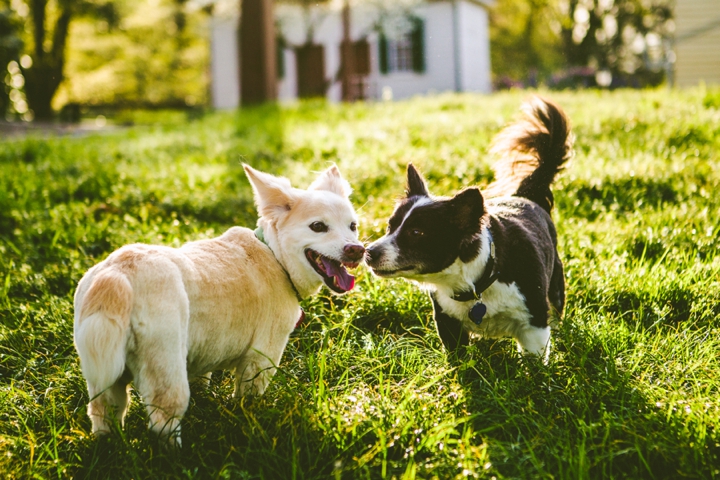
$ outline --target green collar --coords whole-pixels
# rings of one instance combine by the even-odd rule
[[[264,232],[262,228],[263,227],[258,226],[254,231],[255,236],[263,243],[267,245],[267,243],[264,236]]]
[[[295,294],[298,301],[302,301],[303,299],[300,294],[286,269],[278,260],[278,262],[283,270]],[[274,256],[275,255],[266,240],[264,234],[262,227],[258,226],[254,231],[256,238],[269,247]],[[277,261],[277,256],[275,256],[275,257]]]

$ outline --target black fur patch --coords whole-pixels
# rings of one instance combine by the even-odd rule
[[[399,228],[407,214],[418,201],[423,198],[418,196],[414,196],[405,199],[398,203],[391,217],[388,222],[388,229],[387,233],[391,234]]]
[[[408,164],[407,171],[407,178],[408,182],[406,192],[407,197],[418,196],[428,197],[429,194],[425,180],[412,164]]]
[[[555,228],[548,213],[536,203],[520,197],[508,198],[488,201],[488,221],[496,246],[496,270],[500,272],[498,281],[509,284],[515,282],[525,299],[526,306],[531,314],[531,325],[542,328],[548,325],[549,300],[552,300],[554,306],[560,313],[564,306],[564,280],[562,276],[562,265],[558,256],[556,247],[557,243]]]

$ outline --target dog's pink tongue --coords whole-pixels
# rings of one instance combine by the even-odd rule
[[[328,274],[329,275],[336,278],[337,285],[344,291],[348,291],[354,288],[355,279],[354,276],[350,275],[344,267],[323,257],[322,261]]]

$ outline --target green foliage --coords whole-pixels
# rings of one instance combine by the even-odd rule
[[[217,372],[208,387],[193,385],[191,403],[183,424],[183,449],[178,454],[163,449],[147,430],[145,412],[135,394],[125,429],[100,440],[92,440],[85,410],[88,399],[72,342],[72,297],[76,283],[87,269],[120,245],[137,241],[173,245],[219,234],[231,225],[253,226],[256,218],[251,191],[239,165],[244,161],[307,186],[317,171],[335,161],[352,185],[365,241],[381,236],[394,199],[403,193],[405,165],[411,161],[427,174],[432,192],[446,195],[468,184],[487,184],[492,176],[485,153],[491,138],[517,111],[521,95],[451,95],[387,104],[329,105],[321,101],[216,114],[189,122],[171,115],[154,116],[155,124],[81,138],[30,138],[0,141],[0,469],[7,477],[154,478],[718,478],[720,461],[720,334],[720,197],[714,192],[720,180],[715,154],[720,147],[717,108],[705,91],[555,94],[570,115],[577,138],[575,159],[556,184],[556,218],[568,290],[567,313],[553,334],[554,350],[547,366],[519,357],[511,340],[478,340],[468,362],[449,363],[435,334],[428,297],[410,282],[377,280],[361,267],[355,292],[341,298],[324,293],[303,303],[309,320],[293,334],[277,374],[263,398],[231,400],[231,375]],[[148,116],[129,116],[136,125]]]
[[[543,83],[555,88],[586,86],[618,87],[623,86],[639,87],[658,84],[663,81],[666,67],[666,56],[672,36],[672,3],[667,0],[498,0],[491,10],[491,50],[493,74],[497,88],[511,87],[517,82],[531,86]],[[598,71],[604,72],[597,81],[594,73]]]
[[[111,106],[115,108],[142,107],[181,107],[206,104],[206,96],[209,46],[207,42],[207,16],[200,11],[190,12],[183,1],[163,0],[158,2],[115,0],[116,23],[85,18],[75,22],[69,45],[66,81],[58,94],[55,104],[76,103],[86,106]]]
[[[543,79],[567,64],[561,55],[560,36],[562,16],[558,9],[557,2],[553,0],[498,0],[490,11],[491,19],[490,27],[491,43],[491,62],[494,78],[500,81],[504,78],[525,81],[530,81],[529,75]]]
[[[88,16],[115,24],[117,20],[117,13],[111,1],[95,0],[47,0],[36,1],[12,0],[11,5],[13,14],[20,26],[17,30],[23,49],[18,72],[9,71],[12,75],[19,75],[21,85],[15,85],[19,95],[22,87],[25,98],[18,108],[20,102],[13,100],[15,109],[25,120],[37,119],[46,121],[53,118],[52,100],[64,78],[67,41],[73,19]]]
[[[6,0],[0,1],[0,113],[0,121],[3,120],[10,106],[10,93],[12,89],[12,76],[8,70],[8,65],[12,60],[17,62],[23,44],[20,37],[21,23],[19,17],[8,6]]]
[[[720,109],[720,88],[712,88],[708,90],[705,96],[703,101],[703,105],[708,108]]]
[[[197,11],[190,13],[185,0],[171,0],[138,2],[126,0],[55,0],[35,2],[23,0],[13,0],[13,14],[22,24],[18,35],[24,42],[25,61],[21,62],[25,96],[30,108],[23,107],[24,118],[51,119],[58,108],[69,104],[75,109],[80,106],[147,107],[183,107],[206,103],[207,46],[204,14]],[[77,112],[61,115],[62,120],[78,120]],[[4,33],[0,45],[5,43]],[[0,22],[6,17],[2,12]]]
[[[673,3],[668,0],[616,0],[612,1],[596,0],[587,1],[579,0],[568,0],[568,18],[562,31],[563,51],[570,65],[595,67],[600,70],[609,71],[613,76],[617,85],[641,86],[656,85],[662,81],[664,73],[665,49],[669,47],[670,40],[673,35]]]

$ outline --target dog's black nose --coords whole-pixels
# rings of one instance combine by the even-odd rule
[[[366,263],[370,264],[374,261],[376,261],[381,255],[380,248],[371,246],[365,250]]]
[[[365,253],[365,249],[362,245],[356,244],[348,244],[343,247],[343,252],[346,257],[352,260],[358,261],[362,259]]]

